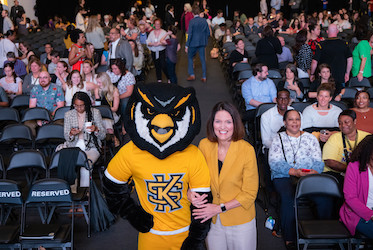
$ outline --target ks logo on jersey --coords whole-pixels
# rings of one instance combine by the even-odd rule
[[[145,180],[147,185],[148,195],[148,199],[152,204],[156,205],[154,211],[161,212],[166,212],[166,207],[169,206],[169,212],[172,212],[181,208],[180,201],[182,197],[183,183],[181,180],[185,174],[169,174],[170,177],[167,181],[165,174],[153,174],[154,180]]]

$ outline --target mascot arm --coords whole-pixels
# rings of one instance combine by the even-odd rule
[[[208,220],[203,223],[201,223],[202,219],[195,219],[192,215],[191,224],[189,230],[189,234],[188,236],[183,243],[181,249],[184,250],[204,250],[205,248],[205,239],[210,229],[211,219]],[[206,194],[209,196],[206,198],[208,203],[212,203],[213,198],[211,192],[196,192],[201,195]],[[190,206],[191,212],[192,210],[197,208],[191,204],[191,208]]]
[[[120,214],[121,217],[128,220],[133,227],[137,230],[143,233],[149,232],[149,230],[154,226],[153,216],[145,211],[142,207],[136,204],[134,200],[130,196],[130,189],[128,183],[123,184],[119,184],[115,183],[104,176],[103,181],[103,188],[104,192],[110,211],[114,214]]]

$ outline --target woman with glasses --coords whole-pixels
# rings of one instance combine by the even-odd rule
[[[99,110],[92,108],[90,98],[85,92],[76,92],[73,97],[72,100],[71,110],[65,113],[64,120],[64,136],[66,140],[65,147],[78,147],[85,152],[92,165],[96,162],[100,155],[101,147],[101,140],[105,139],[106,133],[102,123],[102,118]],[[81,168],[80,173],[80,187],[89,187],[89,172],[86,168]]]

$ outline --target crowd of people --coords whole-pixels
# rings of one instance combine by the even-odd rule
[[[55,50],[50,42],[44,45],[45,52],[38,58],[27,42],[13,43],[16,39],[41,29],[35,21],[27,20],[23,7],[15,0],[9,18],[7,9],[2,11],[4,37],[0,42],[3,53],[0,57],[0,66],[3,76],[0,80],[0,106],[8,106],[17,95],[30,94],[29,107],[44,107],[53,116],[57,109],[67,105],[71,107],[64,120],[65,147],[81,147],[93,163],[99,158],[101,142],[108,133],[117,147],[121,144],[114,132],[114,125],[124,117],[127,103],[137,81],[144,81],[148,67],[155,66],[156,81],[177,84],[176,66],[181,45],[185,43],[185,51],[188,55],[188,81],[195,81],[194,56],[199,52],[202,68],[201,83],[207,83],[205,52],[209,36],[222,48],[230,42],[234,47],[225,57],[231,73],[238,65],[244,64],[251,68],[252,77],[242,82],[241,92],[245,103],[244,121],[254,122],[257,108],[264,103],[276,104],[261,116],[260,130],[264,156],[267,169],[266,187],[280,196],[280,232],[288,248],[293,248],[296,241],[294,206],[295,179],[311,174],[324,173],[336,177],[345,193],[345,202],[340,211],[340,217],[352,234],[357,231],[372,239],[373,193],[367,182],[372,182],[372,128],[373,112],[369,105],[371,96],[367,90],[361,88],[356,94],[353,107],[346,109],[340,105],[351,78],[371,81],[373,36],[366,10],[352,11],[342,9],[332,14],[326,10],[309,14],[301,11],[300,1],[290,1],[291,17],[287,20],[281,10],[281,1],[271,1],[270,9],[261,0],[261,10],[256,17],[248,17],[240,11],[234,11],[233,21],[226,20],[221,9],[213,18],[206,0],[185,4],[179,21],[175,18],[175,6],[167,5],[164,21],[158,17],[151,2],[141,5],[136,1],[128,13],[122,12],[114,18],[110,15],[92,14],[86,9],[84,0],[78,2],[75,24],[58,17],[48,22],[47,29],[65,29],[66,58]],[[243,140],[245,129],[238,110],[230,103],[220,102],[212,109],[207,126],[207,138],[201,141],[199,147],[205,157],[211,176],[213,203],[206,203],[206,197],[189,191],[188,198],[196,208],[192,215],[199,219],[213,219],[207,242],[208,249],[256,249],[255,201],[259,183],[256,156],[253,146]],[[319,218],[331,218],[337,208],[326,197],[312,197]],[[113,113],[114,120],[103,119],[94,105],[108,105]],[[38,127],[43,126],[44,122],[36,120],[26,122],[35,136]],[[310,105],[300,111],[293,108],[290,104],[311,101]],[[268,75],[273,69],[283,76],[276,84]],[[88,186],[88,175],[82,168],[80,184]],[[308,79],[310,86],[304,86],[302,79]],[[179,41],[177,26],[183,33]],[[122,134],[127,133],[122,125]]]

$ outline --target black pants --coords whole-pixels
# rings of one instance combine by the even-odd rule
[[[159,56],[157,60],[156,57],[156,53],[152,51],[151,53],[153,61],[155,66],[156,72],[156,76],[158,81],[162,81],[162,70],[165,75],[166,75],[167,79],[169,79],[167,71],[166,59],[166,55],[165,50],[161,50],[163,51],[159,51]]]

